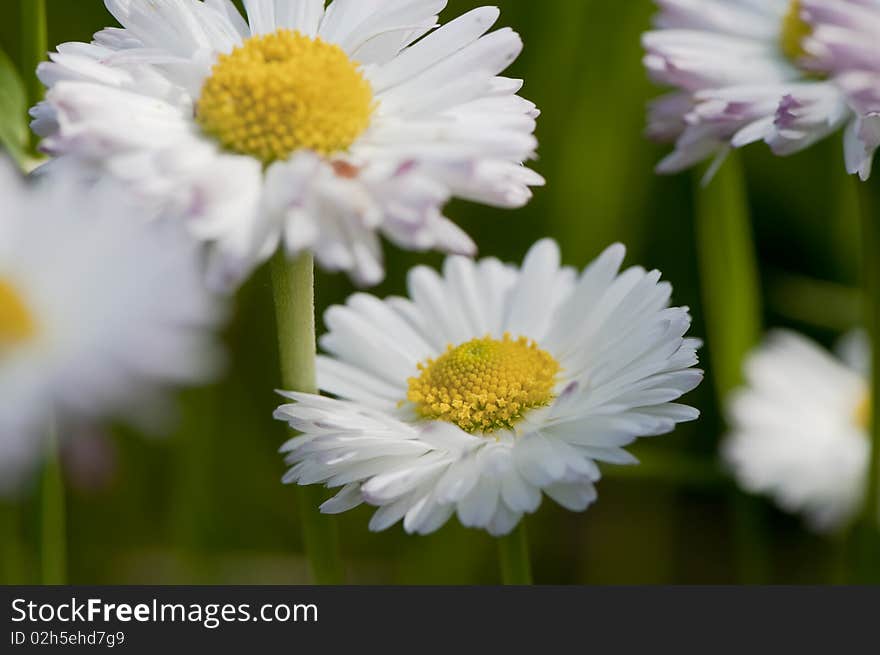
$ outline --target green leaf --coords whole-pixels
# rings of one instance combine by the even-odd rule
[[[19,163],[25,159],[29,135],[27,115],[27,104],[25,88],[13,64],[6,54],[0,51],[0,143]]]

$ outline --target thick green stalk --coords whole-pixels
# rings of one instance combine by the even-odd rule
[[[502,582],[506,585],[532,585],[532,575],[525,521],[523,518],[512,533],[498,539],[499,560]]]
[[[696,190],[696,229],[708,352],[719,406],[724,409],[729,392],[742,384],[742,365],[747,354],[761,337],[761,309],[759,275],[751,228],[746,187],[741,163],[737,154],[733,153],[708,185],[698,183]],[[739,577],[743,582],[758,583],[767,581],[769,557],[757,500],[735,490],[731,498]]]
[[[314,266],[311,254],[303,254],[293,261],[288,260],[282,250],[272,260],[272,274],[278,334],[282,382],[284,390],[317,394],[315,364],[316,349],[314,293]],[[297,487],[299,509],[307,554],[315,584],[341,584],[345,579],[339,552],[337,525],[331,518],[321,515],[318,508],[324,495],[319,486]]]
[[[729,392],[742,384],[742,364],[747,353],[758,342],[761,332],[761,311],[760,290],[756,256],[753,242],[744,176],[738,155],[733,153],[708,185],[699,184],[696,191],[697,227],[697,239],[703,296],[703,306],[707,331],[707,340],[715,387],[719,399],[722,403]]]
[[[870,435],[871,443],[865,505],[859,522],[854,531],[855,553],[854,582],[880,584],[880,385],[877,380],[880,369],[880,213],[880,205],[873,184],[859,184],[859,204],[861,220],[862,252],[862,271],[864,291],[864,324],[871,338],[871,390]]]
[[[28,105],[33,106],[43,98],[44,88],[36,75],[36,67],[47,58],[48,51],[47,18],[45,0],[19,0],[21,23],[20,21],[21,60]]]
[[[45,585],[61,585],[67,583],[66,503],[57,429],[53,419],[49,429],[48,442],[49,451],[43,470],[41,482],[41,520],[40,524],[41,552],[41,582]]]

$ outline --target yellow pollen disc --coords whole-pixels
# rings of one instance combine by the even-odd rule
[[[791,60],[796,62],[807,54],[803,46],[803,42],[812,32],[812,28],[801,16],[801,5],[800,0],[792,0],[783,21],[780,33],[780,43],[783,53]]]
[[[229,54],[221,55],[203,86],[196,110],[196,119],[204,131],[229,150],[254,157],[266,164],[286,159],[296,150],[308,149],[327,155],[347,150],[368,126],[375,106],[372,89],[357,63],[353,62],[340,47],[295,31],[281,29],[268,35],[251,37]]]
[[[856,424],[861,428],[865,430],[870,429],[871,417],[871,393],[866,389],[863,394],[856,408],[855,415]]]
[[[13,286],[4,280],[0,278],[0,352],[4,347],[14,345],[27,340],[36,334],[36,324],[34,319],[21,296]]]
[[[469,433],[481,432],[485,433],[512,427],[529,410],[550,404],[560,365],[552,356],[524,337],[514,339],[506,333],[500,341],[487,336],[456,346],[450,345],[445,353],[436,359],[431,359],[419,365],[420,376],[409,379],[407,399],[414,404],[417,414],[426,419],[453,422]]]

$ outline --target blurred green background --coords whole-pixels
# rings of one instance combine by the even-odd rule
[[[278,483],[285,466],[276,451],[285,438],[284,426],[271,420],[279,380],[269,271],[261,269],[237,296],[234,319],[224,334],[230,353],[229,373],[218,386],[181,393],[179,421],[167,437],[144,437],[129,429],[81,428],[64,455],[69,503],[70,577],[72,583],[307,583],[293,490]],[[523,95],[536,102],[544,114],[539,122],[540,158],[533,166],[549,180],[526,209],[510,212],[456,201],[447,210],[480,244],[482,254],[517,262],[535,239],[550,235],[561,242],[566,262],[581,268],[610,243],[619,240],[629,247],[628,263],[659,268],[675,287],[674,302],[694,309],[693,335],[703,336],[691,201],[697,176],[656,177],[652,168],[666,150],[643,139],[645,101],[661,92],[648,82],[641,65],[640,37],[655,10],[651,0],[547,0],[543,2],[500,0],[501,22],[522,33],[526,51],[507,74],[526,79]],[[605,467],[597,504],[583,514],[568,513],[547,499],[528,523],[537,583],[730,583],[740,581],[729,481],[721,475],[715,453],[722,427],[709,380],[687,399],[705,413],[699,422],[683,425],[674,434],[639,442],[634,451],[645,463],[637,469]],[[843,175],[841,142],[836,137],[792,159],[774,159],[759,145],[745,156],[755,234],[759,250],[767,325],[794,327],[828,343],[858,321],[855,285],[858,252],[851,183]],[[339,518],[343,552],[351,583],[497,583],[496,546],[486,533],[461,528],[455,520],[431,537],[409,537],[399,525],[379,535],[366,531],[371,508],[362,507]],[[821,583],[834,579],[835,544],[807,533],[798,519],[783,515],[762,501],[758,507],[769,547],[770,582]],[[3,505],[3,582],[34,582],[37,578],[37,489],[19,506]],[[100,0],[48,0],[50,45],[89,38],[94,31],[114,23]],[[404,253],[387,246],[387,281],[374,292],[381,296],[404,291],[405,272],[416,263],[440,264],[441,256]],[[17,64],[21,62],[17,2],[0,5],[0,45]],[[320,274],[318,282],[319,311],[354,291],[345,276]],[[443,20],[477,6],[474,0],[451,0]],[[703,364],[711,376],[712,363],[703,352]]]

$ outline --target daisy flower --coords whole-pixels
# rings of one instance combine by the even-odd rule
[[[383,276],[379,234],[408,249],[437,249],[471,256],[476,248],[468,236],[441,214],[443,205],[453,196],[500,207],[521,207],[531,198],[530,186],[543,184],[542,178],[521,164],[535,155],[535,105],[516,95],[523,82],[498,75],[518,57],[523,42],[509,27],[489,32],[500,15],[496,7],[480,7],[438,28],[438,16],[447,0],[335,0],[325,7],[323,0],[245,0],[246,21],[229,0],[105,0],[106,6],[123,27],[100,30],[91,43],[64,43],[37,72],[48,88],[46,100],[32,111],[34,130],[43,137],[42,150],[52,155],[75,157],[123,179],[145,197],[182,218],[195,238],[211,244],[211,283],[233,283],[282,246],[290,256],[310,250],[326,269],[347,271],[360,284],[376,284]]]
[[[729,406],[730,433],[723,446],[723,455],[743,488],[751,492],[770,495],[785,511],[803,513],[812,527],[819,531],[831,531],[844,525],[858,513],[864,494],[870,444],[868,433],[870,405],[868,384],[869,348],[863,335],[852,335],[841,350],[842,358],[832,356],[810,340],[791,332],[774,333],[748,358],[745,369],[747,386],[735,394]]]
[[[597,462],[628,464],[637,461],[622,448],[639,437],[667,433],[679,422],[697,419],[697,410],[672,402],[698,385],[703,373],[696,369],[698,341],[684,337],[691,323],[687,308],[668,307],[672,289],[659,275],[637,267],[618,272],[625,252],[620,244],[609,248],[581,274],[561,266],[556,242],[544,240],[532,247],[520,269],[490,258],[476,262],[455,255],[447,259],[441,275],[426,267],[413,268],[408,277],[409,298],[378,299],[368,294],[354,294],[344,306],[331,307],[324,318],[330,331],[320,340],[326,354],[318,359],[319,387],[337,398],[297,393],[283,394],[295,402],[280,407],[274,415],[302,433],[283,446],[290,469],[283,480],[303,484],[324,483],[341,491],[320,508],[327,513],[340,513],[365,501],[379,508],[370,522],[371,530],[383,530],[402,519],[406,532],[424,534],[435,531],[455,513],[463,525],[501,536],[512,531],[524,514],[536,511],[544,493],[568,510],[583,511],[596,499]]]
[[[850,105],[858,115],[857,120],[850,123],[845,136],[849,173],[858,173],[863,180],[869,177],[875,152],[880,143],[880,41],[880,0],[802,0],[803,14],[811,26],[810,36],[805,40],[804,47],[811,57],[816,68],[830,75],[846,95]]]
[[[205,381],[217,371],[217,350],[208,330],[222,317],[217,301],[205,290],[202,269],[193,241],[178,236],[176,226],[161,226],[140,216],[123,191],[108,182],[84,187],[76,171],[60,166],[35,182],[25,180],[5,160],[0,163],[0,315],[0,488],[10,492],[37,461],[49,421],[63,424],[68,418],[89,419],[117,415],[151,418],[162,399],[160,391],[167,384],[191,384]]]
[[[676,173],[712,157],[711,175],[731,149],[764,140],[776,155],[789,155],[806,148],[855,119],[841,90],[832,82],[817,75],[804,45],[811,32],[800,0],[656,0],[661,10],[656,19],[656,29],[643,35],[644,63],[654,82],[678,89],[656,100],[649,106],[648,135],[661,142],[675,142],[675,150],[657,166],[660,173]],[[847,168],[852,169],[858,166],[851,148],[846,146]]]

